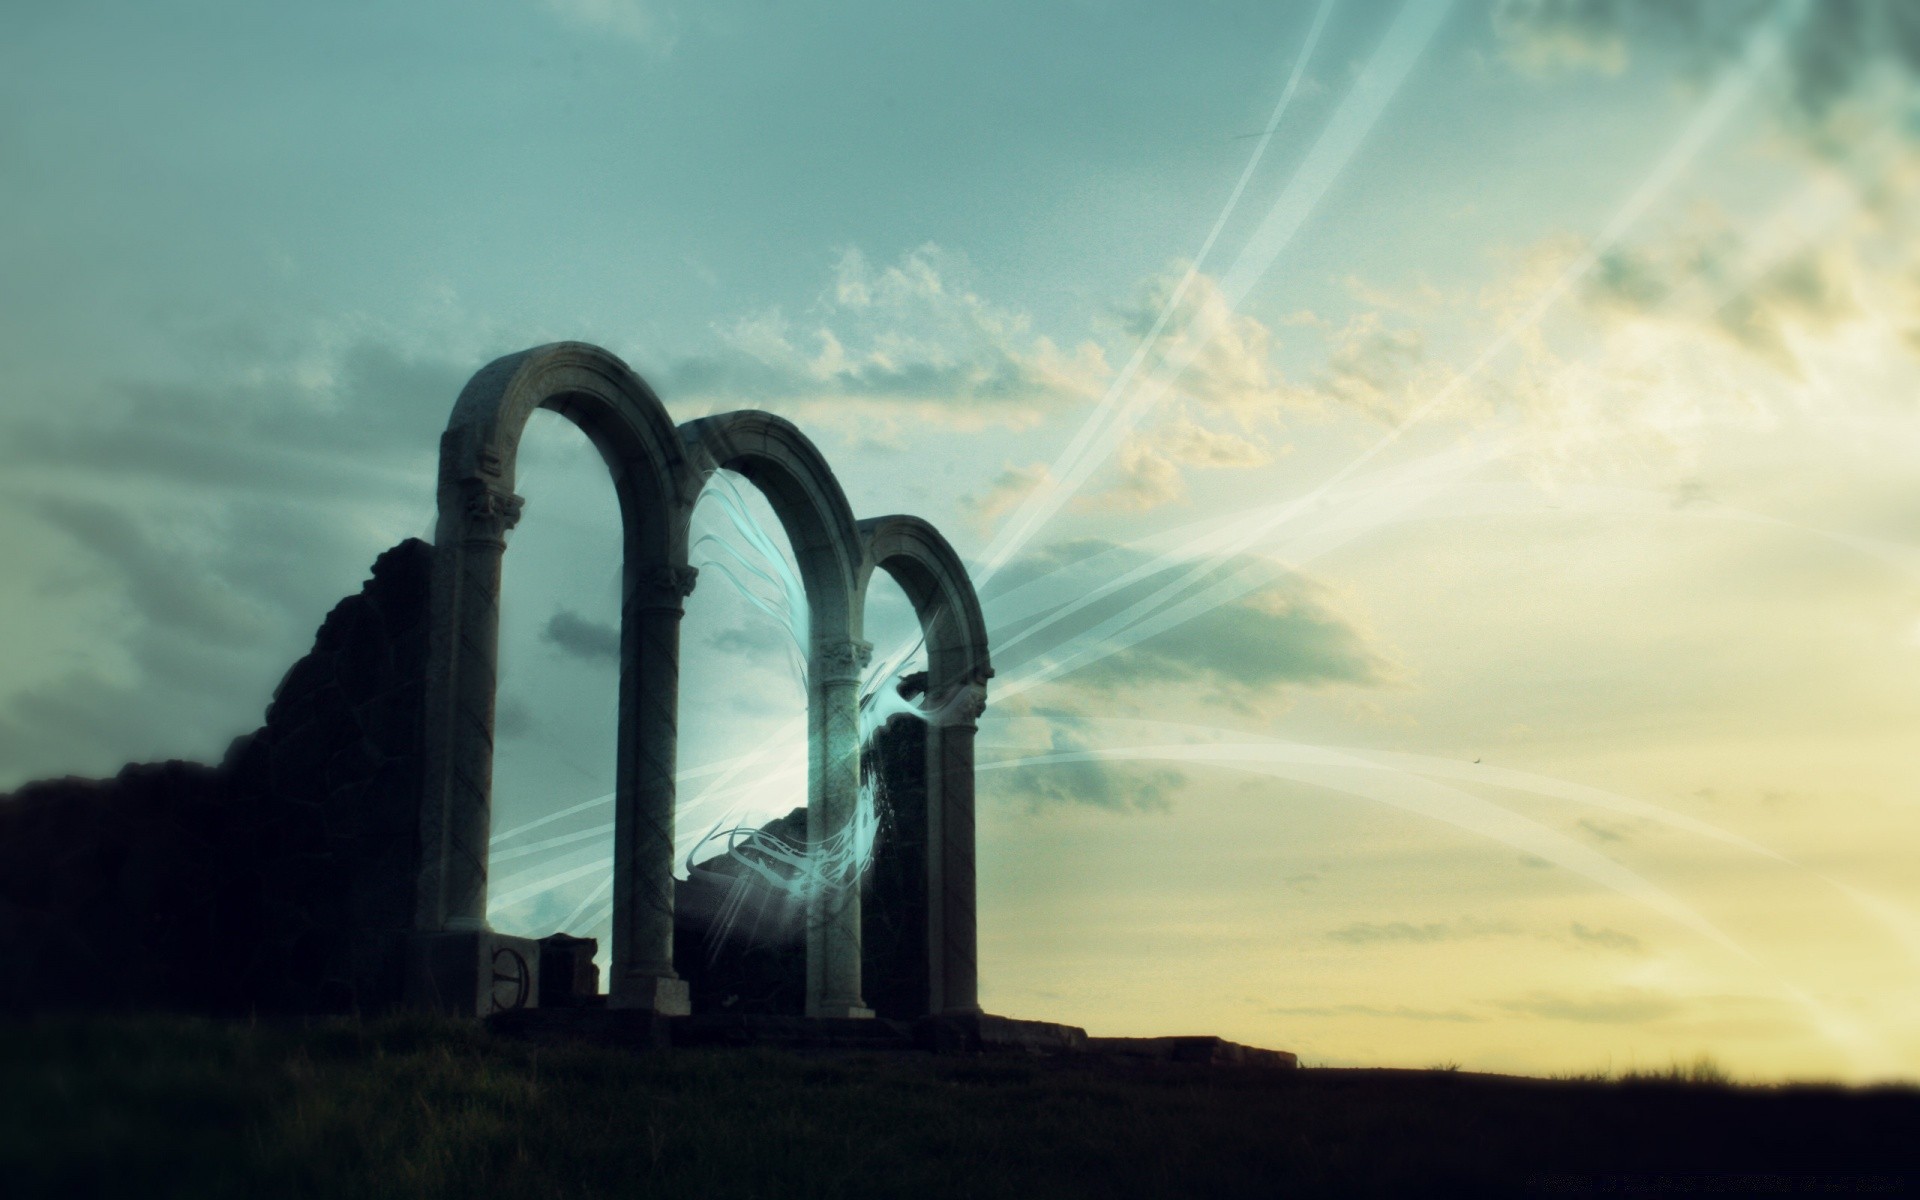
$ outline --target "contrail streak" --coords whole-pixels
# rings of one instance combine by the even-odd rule
[[[1240,532],[1218,544],[1208,539],[1211,554],[1125,612],[1102,623],[1099,633],[1110,636],[1129,628],[1127,616],[1153,612],[1245,552],[1274,529],[1325,504],[1332,491],[1475,376],[1560,299],[1632,225],[1752,90],[1758,72],[1779,56],[1781,32],[1771,24],[1756,34],[1740,69],[1733,70],[1708,99],[1647,180],[1629,198],[1594,245],[1541,294],[1523,317],[1509,324],[1478,359],[1373,446],[1315,489],[1254,519],[1238,523]],[[1114,577],[1014,635],[1017,642],[1150,575],[1160,568],[1155,562]],[[1032,676],[1004,679],[996,690],[1003,698],[1112,652],[1094,644],[1061,661],[1039,668]],[[1169,609],[1133,630],[1116,649],[1142,641],[1214,606],[1204,601],[1190,601]],[[1267,580],[1251,567],[1237,574],[1238,583],[1215,587],[1205,594],[1219,604],[1252,591]],[[1454,451],[1463,462],[1449,472],[1455,479],[1499,455],[1503,442],[1482,442],[1477,452]],[[1764,256],[1748,265],[1747,278],[1757,277]],[[1799,196],[1783,210],[1791,214],[1805,199]],[[1722,304],[1738,292],[1729,290]]]
[[[1189,573],[1192,578],[1203,577],[1246,549],[1270,528],[1319,503],[1326,494],[1371,461],[1464,387],[1538,321],[1614,246],[1693,161],[1705,144],[1749,98],[1762,72],[1778,60],[1784,45],[1785,29],[1804,17],[1805,0],[1788,6],[1786,20],[1764,22],[1750,40],[1739,64],[1726,72],[1680,134],[1581,257],[1563,271],[1519,319],[1509,323],[1469,366],[1332,477],[1218,551],[1208,563]],[[1221,285],[1232,306],[1277,255],[1312,205],[1287,205],[1291,184]],[[1167,367],[1161,393],[1192,358],[1197,338],[1182,359]],[[1184,585],[1176,580],[1142,603],[1152,605],[1170,600]],[[998,559],[990,546],[982,579],[987,579],[1012,551],[1003,549]],[[1373,110],[1355,116],[1363,135],[1387,97],[1381,96]],[[1319,145],[1328,145],[1342,117],[1337,113]],[[1127,411],[1136,412],[1158,395],[1136,398]],[[1016,549],[1037,526],[1023,525]],[[1304,169],[1295,179],[1314,177]],[[1048,516],[1060,506],[1051,500]],[[1406,58],[1400,76],[1413,60]],[[1251,261],[1259,270],[1242,266]],[[1391,30],[1384,42],[1395,40]]]
[[[1239,293],[1227,288],[1230,309],[1279,255],[1353,157],[1390,100],[1427,47],[1450,8],[1452,0],[1406,0],[1369,63],[1227,273]],[[1148,338],[1143,339],[1096,409],[1048,473],[1047,481],[1023,502],[986,549],[975,569],[976,585],[984,585],[1057,513],[1166,389],[1166,384],[1121,404],[1150,350],[1199,272],[1203,260],[1237,203],[1268,142],[1263,136],[1209,237],[1176,291],[1163,306]],[[1276,127],[1293,94],[1328,10],[1323,5],[1268,128]],[[1188,352],[1178,363],[1161,365],[1161,374],[1169,379],[1183,368],[1206,338],[1191,339]]]

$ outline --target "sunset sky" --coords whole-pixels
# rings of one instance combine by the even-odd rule
[[[1332,1065],[1435,1065],[1538,1074],[1714,1060],[1740,1078],[1920,1078],[1920,7],[1592,0],[865,4],[556,0],[301,5],[85,0],[9,13],[0,78],[0,787],[160,758],[218,759],[381,549],[432,530],[436,440],[463,380],[494,356],[562,338],[606,345],[652,383],[676,418],[761,406],[796,420],[834,464],[857,516],[924,515],[974,564],[1000,668],[979,730],[981,999],[989,1011],[1082,1024],[1095,1034],[1214,1033]],[[613,756],[618,519],[604,466],[564,419],[537,413],[520,461],[526,512],[506,558],[492,900],[501,929],[604,934]],[[802,698],[774,623],[707,569],[683,629],[682,835],[803,804]],[[884,593],[868,621],[883,652],[907,633],[904,600]],[[698,520],[739,539],[714,505]]]

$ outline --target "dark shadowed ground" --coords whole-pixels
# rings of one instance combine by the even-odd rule
[[[1462,1194],[1909,1194],[1920,1185],[1920,1090],[1759,1087],[1695,1080],[1541,1081],[1438,1071],[1254,1070],[1163,1065],[1128,1068],[1034,1058],[833,1057],[722,1049],[639,1053],[582,1046],[538,1047],[498,1039],[475,1025],[414,1018],[291,1026],[158,1018],[49,1020],[0,1026],[0,1195],[190,1197],[1224,1197]]]

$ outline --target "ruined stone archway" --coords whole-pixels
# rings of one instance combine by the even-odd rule
[[[918,518],[890,517],[856,525],[844,494],[817,448],[790,421],[756,410],[702,418],[675,429],[655,393],[613,354],[581,343],[556,343],[500,358],[477,373],[462,391],[442,439],[421,754],[420,858],[414,926],[417,944],[408,986],[414,1003],[485,1012],[496,947],[515,940],[491,932],[485,922],[500,580],[506,538],[523,504],[513,491],[517,446],[531,412],[544,406],[574,421],[599,448],[611,471],[622,514],[624,575],[621,632],[610,1006],[677,1015],[689,1010],[687,986],[673,971],[673,860],[680,620],[696,577],[686,558],[692,510],[708,477],[722,468],[742,474],[766,494],[794,549],[808,599],[809,843],[826,845],[848,828],[860,800],[859,684],[872,649],[862,638],[865,585],[877,565],[899,579],[920,615],[930,651],[929,780],[921,806],[938,827],[939,851],[927,859],[925,904],[935,952],[923,963],[933,1011],[975,1011],[971,734],[989,674],[984,626],[963,567],[939,533]],[[862,997],[860,888],[852,878],[809,896],[806,1013],[818,1017],[872,1016]]]
[[[977,719],[984,709],[986,681],[992,676],[984,618],[966,569],[945,539],[928,521],[898,514],[860,522],[865,551],[860,583],[862,605],[873,570],[884,570],[902,587],[919,618],[927,656],[926,678],[918,683],[924,722],[889,734],[902,743],[877,759],[883,763],[906,756],[886,784],[896,809],[911,808],[901,826],[912,831],[906,842],[918,861],[906,865],[916,893],[924,896],[923,927],[907,944],[916,961],[904,965],[916,984],[902,1000],[929,1013],[978,1012],[974,802],[974,737]]]
[[[786,532],[800,570],[808,605],[808,843],[816,848],[831,844],[853,821],[859,799],[860,742],[857,692],[872,649],[863,639],[858,594],[864,547],[843,492],[817,448],[790,421],[762,411],[741,411],[695,420],[681,428],[695,467],[702,479],[723,468],[743,475],[767,497]],[[805,1008],[807,1016],[871,1016],[862,995],[859,887],[849,885],[814,889],[808,894]]]

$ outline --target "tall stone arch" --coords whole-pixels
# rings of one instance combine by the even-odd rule
[[[918,961],[905,965],[915,981],[924,979],[924,995],[915,994],[913,1004],[932,1014],[978,1012],[974,800],[974,737],[992,672],[984,617],[966,569],[945,538],[929,523],[917,517],[898,515],[866,520],[859,525],[864,552],[859,583],[862,606],[873,570],[885,570],[901,587],[918,614],[927,653],[927,677],[919,684],[924,724],[901,731],[912,760],[888,783],[894,805],[913,807],[906,824],[916,831],[910,842],[918,859],[909,872],[924,900],[924,933],[910,942]]]
[[[598,447],[611,472],[622,514],[624,567],[616,779],[615,890],[610,1004],[671,1014],[687,1012],[686,988],[672,967],[672,881],[680,618],[695,577],[686,560],[686,528],[701,476],[690,467],[682,440],[653,391],[617,357],[597,347],[571,342],[546,345],[497,359],[473,376],[458,398],[441,443],[424,732],[421,855],[415,924],[438,964],[415,978],[445,978],[450,954],[455,978],[468,968],[484,979],[512,949],[461,940],[485,932],[500,579],[506,532],[517,522],[523,500],[513,492],[518,444],[534,409],[549,408],[573,420]]]
[[[873,648],[863,640],[859,585],[864,557],[862,540],[843,492],[818,449],[789,421],[764,411],[739,411],[691,421],[681,428],[694,468],[702,479],[723,468],[743,475],[767,496],[787,535],[801,573],[809,608],[808,717],[808,841],[818,848],[843,835],[857,813],[860,781],[859,685]],[[860,891],[855,880],[845,886],[813,888],[808,895],[805,1009],[813,1017],[871,1017],[862,995]]]

